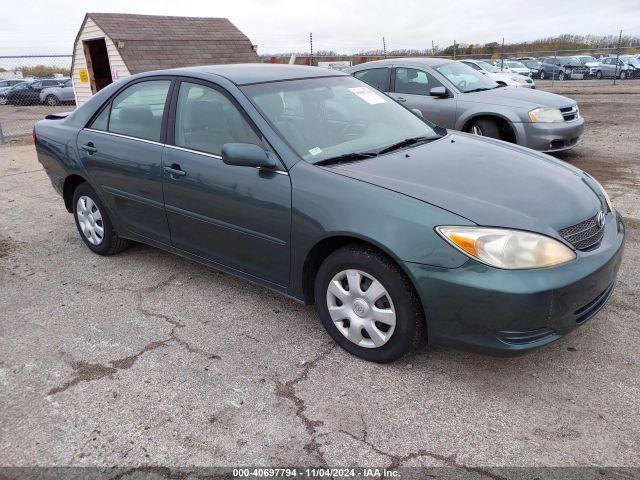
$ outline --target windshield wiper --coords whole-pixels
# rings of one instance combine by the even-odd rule
[[[466,93],[470,93],[484,91],[490,90],[495,88],[499,88],[500,84],[496,87],[489,88],[483,87],[477,88],[463,92]]]
[[[375,157],[379,154],[376,152],[352,152],[336,156],[323,159],[313,163],[316,165],[328,165],[338,163],[348,162],[366,159]]]
[[[402,148],[415,145],[419,143],[430,141],[434,140],[441,137],[418,136],[405,139],[382,149],[378,151],[378,154],[385,154],[393,151]]]

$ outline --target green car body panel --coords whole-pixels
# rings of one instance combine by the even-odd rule
[[[589,175],[552,157],[499,141],[450,132],[427,144],[348,164],[320,166],[303,161],[260,113],[245,93],[244,86],[286,79],[342,75],[329,70],[283,66],[261,69],[259,65],[227,65],[145,73],[119,81],[102,90],[75,112],[39,122],[35,128],[38,157],[56,190],[65,197],[67,210],[72,211],[67,192],[79,181],[87,180],[104,203],[120,236],[168,250],[200,262],[241,276],[308,303],[312,301],[314,263],[325,250],[352,241],[370,244],[390,256],[413,283],[424,307],[429,342],[458,346],[498,354],[514,353],[545,345],[593,317],[611,294],[622,256],[625,229],[619,214],[609,211],[600,189]],[[160,140],[143,141],[92,130],[86,127],[101,106],[127,85],[150,78],[171,80],[171,93],[180,79],[209,84],[226,93],[260,133],[278,165],[277,172],[224,164],[219,156],[203,154],[175,147],[169,127],[173,112],[166,108]],[[481,225],[534,231],[566,243],[557,231],[593,216],[600,210],[607,211],[603,239],[597,250],[576,253],[577,259],[559,267],[521,271],[491,268],[457,251],[435,232],[436,225]],[[181,178],[166,175],[166,167],[176,164],[189,173]],[[98,150],[91,154],[80,147],[90,143]]]

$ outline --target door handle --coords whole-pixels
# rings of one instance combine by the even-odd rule
[[[165,167],[162,169],[173,178],[181,177],[186,176],[186,172],[182,170],[181,169],[180,165],[176,164],[172,164],[171,166]]]
[[[90,154],[90,155],[98,151],[97,150],[97,149],[92,142],[89,142],[89,143],[82,145],[80,145],[80,148]]]
[[[398,97],[397,99],[396,97],[396,101],[400,102],[401,103],[406,102],[406,98],[402,97]]]

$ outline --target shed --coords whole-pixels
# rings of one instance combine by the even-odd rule
[[[81,105],[95,93],[117,79],[146,71],[188,66],[230,63],[250,63],[259,62],[256,48],[242,32],[226,18],[209,18],[103,13],[87,13],[75,40],[72,63],[72,74],[76,104]]]

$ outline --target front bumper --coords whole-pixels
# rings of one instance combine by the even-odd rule
[[[566,122],[548,123],[521,123],[517,125],[519,132],[518,144],[543,152],[557,152],[567,150],[573,148],[581,142],[581,136],[584,130],[584,118],[578,117],[577,119]]]
[[[542,346],[557,340],[594,316],[605,304],[613,290],[622,258],[624,242],[624,224],[617,214],[609,212],[602,242],[598,248],[590,252],[577,252],[576,260],[556,268],[517,271],[492,268],[470,259],[464,266],[454,269],[446,269],[411,263],[406,264],[424,304],[429,343],[448,345],[498,355],[512,355]]]

